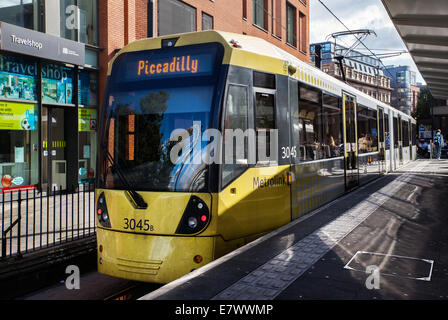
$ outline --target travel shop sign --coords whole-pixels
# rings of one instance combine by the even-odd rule
[[[81,43],[46,34],[6,23],[0,22],[1,39],[0,48],[2,50],[19,53],[31,56],[63,62],[78,65],[84,65],[85,61],[85,45]]]

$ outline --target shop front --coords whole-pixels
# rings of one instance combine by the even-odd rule
[[[16,189],[63,190],[75,190],[79,184],[94,183],[96,163],[96,129],[98,98],[97,93],[97,71],[84,68],[84,44],[7,24],[1,22],[0,29],[2,38],[0,52],[0,193]]]

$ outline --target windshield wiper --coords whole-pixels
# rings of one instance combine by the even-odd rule
[[[127,193],[130,197],[135,208],[140,209],[145,209],[149,206],[148,205],[139,193],[136,192],[130,185],[128,181],[122,171],[120,167],[114,158],[110,153],[107,148],[108,147],[103,147],[105,154],[106,161],[110,161],[112,164],[112,172],[117,173],[118,178],[119,178],[125,187]]]

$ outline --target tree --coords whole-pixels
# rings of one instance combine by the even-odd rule
[[[419,120],[426,119],[430,119],[431,117],[431,107],[435,106],[436,104],[436,100],[432,95],[429,89],[427,87],[422,89],[418,99],[418,102],[416,110],[412,115],[415,119]]]

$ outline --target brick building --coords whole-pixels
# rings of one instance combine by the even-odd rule
[[[99,2],[98,13],[99,41],[99,47],[103,49],[99,54],[100,76],[99,82],[100,96],[103,96],[107,69],[107,64],[117,51],[127,44],[135,40],[150,37],[154,37],[177,33],[197,31],[212,29],[254,36],[265,39],[302,60],[309,62],[309,0],[185,0],[109,0]]]

